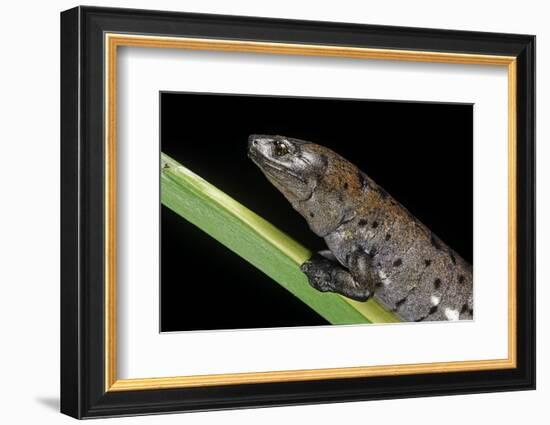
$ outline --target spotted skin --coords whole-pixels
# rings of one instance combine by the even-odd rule
[[[372,179],[355,166],[330,149],[313,143],[281,136],[252,135],[249,139],[248,154],[273,185],[282,192],[294,208],[305,218],[313,232],[324,239],[330,252],[315,255],[300,267],[313,287],[323,292],[334,292],[359,301],[365,301],[372,296],[405,321],[473,320],[473,290],[472,267],[433,233]]]

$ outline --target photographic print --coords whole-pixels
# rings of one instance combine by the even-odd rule
[[[535,309],[534,130],[535,36],[519,34],[493,33],[106,8],[81,6],[63,12],[61,22],[61,247],[61,412],[77,418],[133,415],[533,389],[535,384]]]
[[[472,104],[204,93],[160,92],[161,184],[161,332],[403,322],[474,320],[472,261],[473,233],[473,108]]]

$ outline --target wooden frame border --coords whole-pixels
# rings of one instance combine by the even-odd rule
[[[536,344],[535,283],[535,37],[531,35],[477,32],[306,21],[80,6],[61,13],[61,345],[61,412],[77,418],[84,418],[283,405],[288,405],[535,389]],[[116,380],[116,284],[114,280],[116,260],[114,230],[116,141],[113,129],[116,122],[112,93],[116,90],[116,79],[106,79],[116,74],[116,49],[123,45],[148,45],[154,47],[185,48],[266,53],[341,57],[491,65],[508,67],[509,99],[509,143],[509,210],[510,230],[509,249],[510,281],[508,358],[494,361],[440,363],[246,374]]]

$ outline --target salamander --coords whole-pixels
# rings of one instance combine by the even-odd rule
[[[334,292],[357,301],[363,302],[373,297],[405,321],[473,320],[473,267],[440,239],[370,177],[350,162],[329,148],[311,142],[283,136],[251,135],[248,140],[248,156],[260,169],[271,184],[280,191],[293,207],[307,222],[311,230],[325,241],[328,249],[315,254],[300,266],[311,286],[322,292]]]

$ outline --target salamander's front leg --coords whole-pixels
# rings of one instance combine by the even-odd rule
[[[358,301],[366,301],[373,293],[374,282],[371,277],[370,258],[365,252],[355,252],[351,254],[348,260],[350,270],[345,269],[335,260],[326,258],[330,256],[324,253],[318,254],[314,254],[311,259],[303,263],[300,268],[306,275],[312,287],[322,292],[335,292]]]

